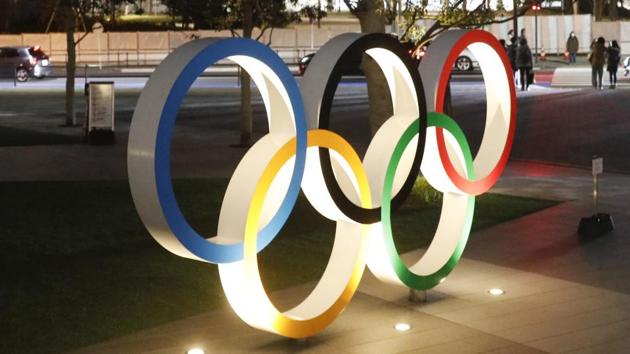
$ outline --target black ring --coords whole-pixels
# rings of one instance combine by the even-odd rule
[[[349,33],[336,37],[325,44],[312,59],[306,71],[300,86],[303,95],[307,117],[311,129],[319,121],[318,128],[329,129],[330,113],[335,92],[345,69],[353,63],[360,62],[363,53],[372,48],[380,48],[390,51],[399,57],[409,72],[415,88],[420,116],[418,122],[418,143],[412,164],[411,171],[400,190],[393,198],[391,204],[392,211],[398,209],[404,202],[413,188],[417,175],[412,171],[418,171],[424,152],[427,124],[427,109],[422,81],[417,68],[413,63],[405,48],[401,45],[397,39],[388,34],[376,33],[367,34]],[[342,190],[335,177],[328,149],[320,148],[319,153],[321,168],[325,183],[332,199],[341,212],[354,221],[366,224],[377,222],[381,219],[381,207],[368,209],[357,205],[348,198]],[[328,73],[327,79],[323,79],[322,74]]]

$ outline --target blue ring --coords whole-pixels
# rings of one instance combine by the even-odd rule
[[[224,39],[212,43],[195,55],[178,76],[174,83],[166,100],[159,122],[155,148],[155,175],[158,199],[165,218],[172,232],[186,249],[198,257],[211,263],[224,263],[235,262],[243,259],[243,243],[225,245],[212,243],[196,232],[189,224],[182,213],[175,198],[170,171],[170,149],[173,130],[178,112],[183,99],[195,80],[207,67],[224,58],[235,55],[242,55],[254,58],[265,64],[277,75],[287,91],[295,118],[296,138],[296,150],[295,165],[287,192],[277,212],[266,226],[259,232],[257,246],[258,252],[267,246],[276,236],[288,218],[298,197],[305,166],[307,139],[307,128],[303,102],[297,83],[281,58],[269,48],[253,39]]]

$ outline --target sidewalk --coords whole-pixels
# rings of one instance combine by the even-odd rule
[[[511,162],[492,192],[566,201],[556,206],[473,234],[460,263],[443,284],[428,292],[428,302],[423,304],[408,303],[406,289],[383,284],[366,271],[358,291],[347,310],[323,333],[304,341],[289,340],[250,328],[227,307],[86,348],[78,353],[179,353],[195,346],[202,347],[208,352],[330,352],[383,353],[413,351],[433,353],[474,353],[478,352],[519,353],[561,352],[592,353],[629,352],[630,344],[627,334],[630,330],[630,241],[627,237],[630,226],[627,205],[630,195],[630,175],[605,174],[601,181],[601,210],[612,213],[617,227],[612,233],[590,240],[580,239],[576,233],[579,219],[592,213],[590,171],[526,162]],[[307,284],[275,293],[273,297],[285,305],[298,303],[315,284]],[[395,332],[392,325],[402,321],[412,324],[412,329],[404,333]],[[497,286],[507,292],[503,296],[491,297],[486,290]],[[417,259],[417,251],[403,257]]]

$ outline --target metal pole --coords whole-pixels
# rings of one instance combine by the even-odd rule
[[[311,49],[314,49],[314,20],[311,20],[310,33],[310,39]]]
[[[518,20],[517,16],[518,10],[518,0],[513,0],[513,25],[513,34],[517,39],[518,37]]]
[[[534,61],[537,62],[538,60],[538,11],[535,11],[535,50]]]
[[[593,189],[594,209],[594,214],[597,215],[598,213],[598,176],[596,173],[593,178],[594,185]]]
[[[397,37],[400,41],[401,30],[400,26],[401,20],[401,0],[398,0],[397,3],[397,8],[396,27],[396,31]]]
[[[99,70],[102,70],[102,65],[101,48],[101,33],[98,33],[97,35],[98,53],[98,58]]]

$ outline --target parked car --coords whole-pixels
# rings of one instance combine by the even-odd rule
[[[469,50],[465,49],[457,59],[454,65],[454,68],[459,71],[470,71],[474,69],[475,65],[474,58]],[[426,53],[430,43],[423,46],[415,46],[407,42],[403,42],[402,45],[406,48],[415,65],[418,65]],[[303,57],[298,64],[298,71],[299,75],[303,75],[310,62],[316,53],[311,53]],[[360,69],[360,61],[350,66],[344,70],[344,75],[364,75]]]
[[[468,49],[464,49],[464,50],[457,59],[454,66],[458,71],[470,71],[474,69],[475,65],[473,61],[474,56],[472,54]]]
[[[474,69],[477,63],[473,59],[475,58],[470,51],[466,48],[460,55],[456,60],[454,64],[454,68],[458,71],[470,71]],[[422,46],[418,46],[410,50],[409,52],[413,59],[419,61],[423,58],[427,51],[430,44],[430,42]]]
[[[362,76],[363,73],[360,67],[360,60],[355,62],[349,63],[343,71],[343,75],[356,76]],[[300,59],[300,61],[298,64],[298,74],[303,75],[310,62],[316,54],[312,53],[306,55]]]
[[[6,76],[15,77],[18,81],[23,82],[27,81],[30,77],[41,78],[50,75],[52,71],[51,62],[48,56],[43,52],[39,46],[22,46],[18,47],[0,47],[0,76]]]
[[[308,54],[301,58],[298,64],[298,72],[301,77],[307,69],[308,65],[312,59],[314,57],[315,53],[310,53],[312,54]]]

